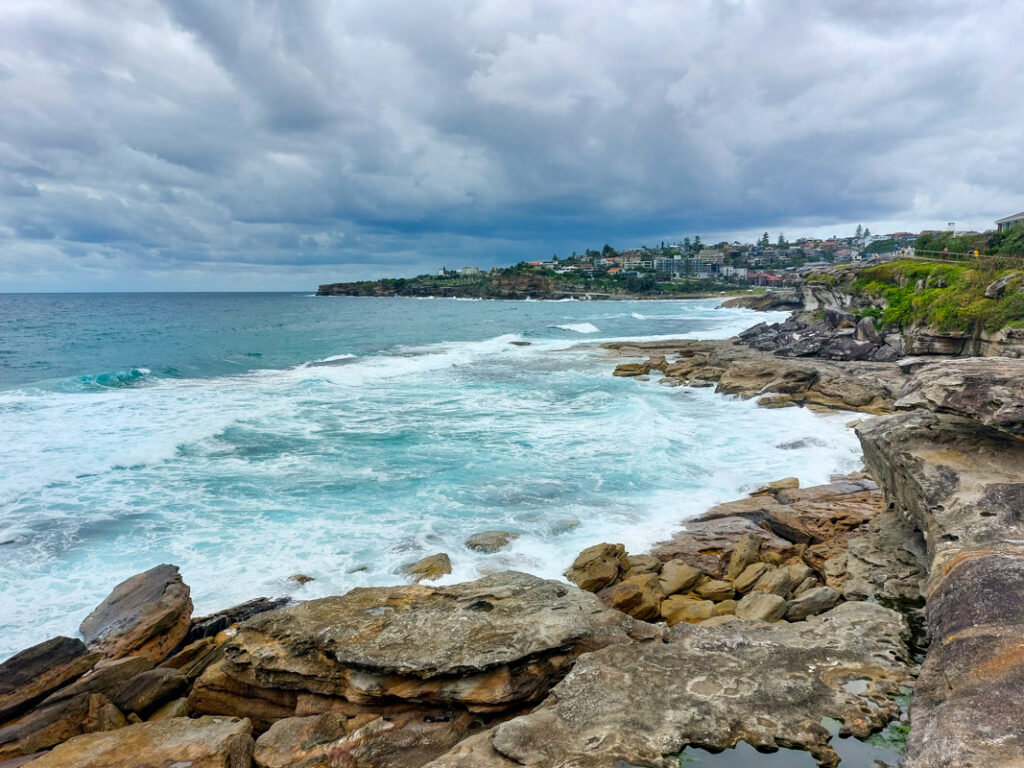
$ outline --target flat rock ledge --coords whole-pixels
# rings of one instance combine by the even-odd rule
[[[669,631],[664,642],[613,646],[583,657],[538,709],[461,743],[444,756],[428,764],[429,768],[511,768],[524,765],[548,768],[602,768],[613,765],[678,766],[673,756],[689,745],[720,749],[735,746],[741,739],[759,748],[798,747],[808,750],[823,766],[835,766],[840,759],[829,745],[830,733],[821,723],[822,716],[842,721],[842,733],[863,738],[897,716],[900,709],[892,697],[910,683],[903,642],[906,627],[899,613],[871,603],[847,603],[822,616],[797,624],[736,621],[713,627],[680,625]]]
[[[615,376],[644,377],[657,370],[662,374],[661,383],[672,386],[715,386],[717,392],[756,400],[764,407],[806,406],[828,410],[845,410],[879,414],[891,412],[903,382],[903,374],[893,362],[838,361],[812,357],[784,357],[743,345],[737,340],[709,341],[678,340],[649,342],[615,342],[602,345],[618,358],[646,358],[641,362],[622,363],[614,371]]]

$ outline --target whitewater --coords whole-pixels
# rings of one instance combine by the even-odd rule
[[[478,302],[321,298],[300,294],[156,294],[92,296],[0,296],[0,659],[56,634],[74,635],[82,618],[122,579],[162,562],[180,565],[199,616],[260,595],[310,599],[362,586],[399,583],[401,565],[434,552],[448,552],[454,565],[448,583],[507,568],[557,579],[581,548],[600,541],[621,541],[634,553],[669,535],[682,521],[764,482],[791,475],[813,484],[860,466],[860,449],[842,414],[820,415],[801,409],[769,410],[704,389],[672,388],[610,376],[614,363],[599,345],[603,340],[728,337],[760,320],[782,317],[716,307],[717,301],[601,302]],[[500,529],[519,534],[508,551],[475,554],[463,545],[469,534]],[[295,573],[313,578],[299,585]]]

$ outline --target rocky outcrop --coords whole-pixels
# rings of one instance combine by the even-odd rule
[[[401,568],[401,572],[410,577],[412,581],[418,583],[423,580],[434,581],[452,572],[451,560],[446,553],[437,553],[405,565]]]
[[[470,535],[465,542],[465,546],[472,550],[484,553],[494,553],[506,548],[518,537],[518,534],[499,530],[485,531]]]
[[[662,383],[673,385],[702,386],[717,384],[716,391],[745,398],[757,398],[760,405],[775,407],[803,405],[820,408],[882,413],[890,412],[904,379],[896,365],[888,362],[855,362],[843,363],[812,357],[798,359],[781,357],[730,341],[681,341],[615,342],[602,345],[619,357],[647,358],[644,362],[622,364],[616,367],[616,375],[634,377],[657,370],[663,374]]]
[[[914,696],[907,768],[988,768],[1020,764],[1024,757],[1024,733],[1020,728],[1019,711],[1024,702],[1024,660],[1019,639],[1024,629],[1024,610],[1020,587],[1024,574],[1024,442],[1019,435],[1020,384],[1011,371],[1020,370],[1016,361],[957,360],[922,368],[908,383],[899,403],[920,409],[866,422],[857,428],[869,465],[898,514],[923,537],[922,561],[928,572],[924,585],[930,646]],[[985,375],[985,364],[991,365],[991,375]]]
[[[89,670],[101,658],[100,654],[88,651],[80,640],[64,637],[55,637],[17,654],[0,665],[0,724],[23,713],[55,690],[73,681]]]
[[[290,598],[282,598],[272,599],[264,597],[260,597],[204,617],[193,619],[184,641],[185,644],[190,644],[203,638],[213,637],[230,626],[245,620],[260,613],[282,607],[290,602]]]
[[[463,743],[428,765],[432,768],[507,768],[518,766],[593,768],[615,765],[669,765],[666,759],[692,744],[721,750],[743,740],[764,750],[793,745],[810,751],[823,766],[835,765],[839,758],[829,744],[830,732],[820,724],[823,716],[842,721],[842,733],[864,737],[898,715],[898,707],[891,697],[910,681],[904,661],[903,622],[898,613],[869,603],[847,603],[822,616],[795,624],[735,620],[715,626],[678,625],[668,632],[663,643],[616,645],[583,657],[540,707]]]
[[[192,607],[189,588],[182,582],[178,567],[171,565],[160,565],[123,581],[82,623],[80,629],[87,645],[113,659],[136,654],[159,663],[182,642],[189,630]]]
[[[236,719],[204,717],[196,719],[174,718],[158,722],[137,724],[115,731],[81,736],[59,746],[49,753],[27,764],[33,768],[124,768],[128,766],[171,766],[181,768],[250,768],[253,745],[249,721]]]
[[[761,293],[757,293],[731,298],[724,301],[720,306],[724,308],[744,308],[762,311],[768,311],[786,309],[797,309],[803,307],[805,301],[797,289],[785,289],[783,290],[767,290]]]

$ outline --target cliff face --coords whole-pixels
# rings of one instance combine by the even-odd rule
[[[857,428],[868,466],[896,512],[924,537],[928,575],[925,588],[927,624],[931,645],[914,692],[907,768],[988,767],[1019,765],[1024,757],[1024,732],[1020,727],[1020,712],[1024,702],[1024,544],[1024,360],[945,360],[923,368],[908,380],[895,407],[914,410],[868,421]]]
[[[555,279],[547,275],[529,272],[521,273],[502,272],[449,282],[421,278],[324,284],[319,286],[317,296],[421,297],[503,299],[511,300],[580,298],[593,300],[630,297],[645,298],[671,296],[657,291],[647,291],[639,295],[631,293],[624,285],[591,289],[578,283]]]

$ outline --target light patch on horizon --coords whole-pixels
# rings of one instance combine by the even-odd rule
[[[604,0],[586,5],[567,2],[359,2],[147,0],[129,4],[97,4],[81,0],[43,0],[0,6],[0,290],[311,289],[317,282],[414,274],[456,264],[485,267],[612,243],[621,247],[700,234],[704,240],[746,238],[750,233],[849,234],[858,222],[875,230],[992,226],[994,219],[1024,209],[1024,102],[1024,55],[1016,39],[1024,24],[1024,6],[1008,2],[812,3],[693,2]]]

